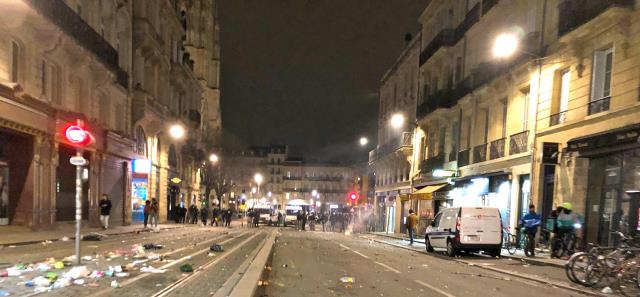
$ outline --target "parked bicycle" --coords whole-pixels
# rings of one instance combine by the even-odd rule
[[[504,227],[502,232],[503,236],[503,249],[507,250],[507,251],[510,255],[514,255],[518,246],[517,245],[517,237],[511,233],[509,228],[508,227]]]
[[[640,291],[640,249],[637,242],[631,237],[625,235],[620,232],[611,232],[620,237],[619,244],[614,247],[601,247],[593,245],[588,245],[587,251],[574,254],[565,265],[565,271],[569,279],[574,282],[588,287],[605,286],[613,287],[625,296],[636,296]]]

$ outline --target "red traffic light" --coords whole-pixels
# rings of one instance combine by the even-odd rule
[[[77,145],[81,146],[85,146],[91,142],[91,135],[88,131],[77,125],[70,125],[65,129],[64,134],[65,138],[70,142]]]
[[[359,198],[358,195],[359,197],[358,193],[354,192],[350,192],[348,196],[350,200],[355,201]]]

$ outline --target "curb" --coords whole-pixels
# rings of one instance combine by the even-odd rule
[[[272,252],[276,236],[276,232],[272,231],[268,238],[267,238],[264,246],[260,250],[256,256],[251,262],[251,264],[231,292],[226,296],[233,297],[249,297],[254,296],[257,290],[258,284],[262,276],[265,269],[265,266]]]
[[[473,263],[458,259],[450,259],[458,263],[476,267],[483,269],[492,271],[535,282],[543,284],[550,285],[570,291],[583,294],[585,295],[602,297],[605,296],[611,296],[597,292],[585,290],[560,283],[554,282],[547,279],[543,279],[538,276],[535,276],[517,273],[493,267],[477,265]],[[372,239],[373,241],[401,248],[415,252],[427,255],[433,255],[424,251],[419,250],[397,244],[375,239]]]
[[[556,263],[552,263],[540,260],[535,258],[521,257],[515,256],[508,254],[501,254],[501,257],[514,260],[519,260],[524,261],[540,266],[547,266],[559,268],[565,268],[564,264]],[[398,240],[402,240],[407,241],[406,239],[386,234],[378,234],[369,232],[370,235],[386,237]],[[421,244],[425,244],[425,241],[415,240],[413,241]]]
[[[0,248],[5,248],[11,246],[22,246],[41,243],[45,241],[57,242],[61,240],[60,238],[45,238],[45,239],[26,241],[18,242],[14,242],[4,243],[0,244]],[[123,235],[127,234],[142,233],[152,232],[152,229],[141,229],[139,230],[127,231],[111,233],[103,233],[104,235],[111,236]],[[188,226],[181,226],[177,227],[171,227],[159,228],[159,231],[185,228]],[[75,236],[68,236],[69,241],[75,240]],[[99,233],[98,230],[94,232],[89,232],[85,234]]]

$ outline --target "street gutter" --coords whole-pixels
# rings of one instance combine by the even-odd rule
[[[595,296],[600,297],[611,296],[596,292],[577,288],[547,279],[537,276],[519,273],[514,272],[493,267],[480,265],[460,259],[451,258],[451,260],[459,263],[464,264],[499,273],[508,275],[526,280],[535,282],[547,285],[551,285],[556,287],[575,292],[591,296]],[[415,252],[427,255],[434,256],[432,253],[430,253],[405,246],[381,240],[371,238],[369,239],[376,242],[385,244]],[[371,235],[377,235],[376,233]]]

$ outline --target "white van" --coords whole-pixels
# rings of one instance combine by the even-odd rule
[[[439,212],[430,226],[426,229],[425,242],[427,251],[445,251],[450,256],[454,256],[461,251],[483,251],[495,257],[500,255],[502,243],[502,224],[498,208],[486,207],[456,207],[445,209]]]

